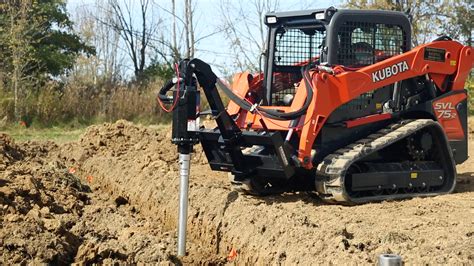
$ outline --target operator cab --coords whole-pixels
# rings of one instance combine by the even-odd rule
[[[301,69],[310,65],[318,64],[325,65],[341,65],[350,69],[355,69],[376,63],[407,51],[411,49],[411,29],[408,17],[402,12],[370,10],[337,10],[334,6],[326,9],[286,12],[268,13],[265,17],[265,23],[268,27],[268,36],[265,69],[265,93],[262,97],[266,104],[276,106],[290,105],[291,101],[302,78]]]

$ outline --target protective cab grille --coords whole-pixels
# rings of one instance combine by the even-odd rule
[[[339,64],[349,67],[361,67],[373,64],[379,62],[395,55],[403,53],[403,46],[405,42],[405,35],[401,27],[396,25],[380,24],[360,22],[346,22],[338,29],[338,39],[337,56]]]
[[[406,42],[406,36],[401,27],[396,25],[370,23],[362,22],[351,22],[347,21],[338,29],[338,41],[337,56],[339,64],[349,67],[357,68],[373,64],[404,52],[403,47]],[[378,108],[374,108],[374,92],[369,92],[360,96],[339,108],[343,112],[351,112],[352,117],[359,117],[375,113],[382,111],[381,106],[384,99],[379,99],[376,104]],[[385,96],[390,97],[390,93]]]
[[[283,101],[284,97],[289,95],[294,96],[298,84],[301,80],[301,67],[319,58],[323,41],[326,35],[326,31],[319,31],[322,29],[310,28],[288,28],[282,27],[277,30],[275,42],[274,65],[271,101],[272,105],[286,105]]]

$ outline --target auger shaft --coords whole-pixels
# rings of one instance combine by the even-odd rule
[[[191,157],[189,153],[180,153],[179,156],[180,178],[179,201],[179,207],[178,230],[178,251],[177,255],[181,257],[186,255],[186,236],[187,224],[188,202],[189,174],[190,172],[190,157]]]

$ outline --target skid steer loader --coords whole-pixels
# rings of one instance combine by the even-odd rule
[[[269,13],[265,17],[265,23],[268,27],[268,39],[264,56],[264,72],[252,74],[247,72],[235,74],[231,89],[213,73],[209,65],[198,59],[187,59],[180,62],[177,77],[167,82],[160,91],[159,98],[162,102],[173,104],[173,140],[182,154],[188,154],[196,143],[201,143],[212,170],[229,172],[232,184],[240,191],[257,195],[263,195],[296,190],[314,190],[325,200],[346,203],[356,203],[423,196],[431,196],[451,192],[455,185],[456,165],[467,160],[467,95],[464,85],[473,65],[474,57],[473,49],[443,36],[427,44],[412,48],[410,23],[406,15],[400,12],[368,10],[339,10],[332,8],[292,12]],[[200,90],[204,93],[210,107],[210,113],[217,124],[217,128],[204,128],[199,122]],[[217,89],[227,94],[230,101],[226,108]]]
[[[173,112],[172,142],[178,145],[181,166],[180,227],[179,234],[183,235],[186,227],[187,177],[189,173],[189,155],[194,144],[200,143],[213,170],[229,172],[233,186],[239,191],[256,195],[264,195],[298,190],[315,191],[323,200],[347,204],[445,194],[455,189],[456,165],[467,160],[467,93],[464,86],[474,61],[474,50],[445,36],[412,49],[410,21],[402,12],[369,10],[339,10],[332,8],[292,12],[269,13],[263,18],[268,30],[263,72],[254,74],[246,72],[235,75],[230,89],[213,73],[209,65],[198,59],[187,59],[180,62],[175,79],[168,81],[159,93],[159,101],[172,104]],[[214,128],[204,128],[199,122],[200,91],[204,93],[210,107],[210,113],[218,125]],[[227,108],[223,103],[218,88],[230,98]],[[182,256],[184,244],[179,241],[181,249]]]

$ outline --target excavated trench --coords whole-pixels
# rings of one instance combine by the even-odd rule
[[[474,201],[473,164],[470,160],[459,168],[461,173],[456,193],[445,196],[351,206],[326,205],[311,193],[291,194],[261,198],[240,195],[231,191],[225,174],[211,171],[199,147],[193,156],[191,170],[188,230],[188,255],[180,259],[176,258],[176,230],[178,195],[177,149],[170,143],[169,129],[152,129],[134,125],[123,120],[116,123],[90,127],[79,141],[58,146],[52,143],[34,144],[4,145],[2,152],[13,159],[3,159],[6,174],[0,174],[0,210],[2,214],[0,232],[0,262],[78,262],[82,263],[147,262],[222,264],[232,261],[241,264],[297,264],[326,263],[345,264],[349,261],[359,264],[375,263],[380,253],[396,253],[401,255],[406,263],[416,264],[437,263],[468,263],[474,261]],[[28,184],[34,181],[39,195],[30,195]],[[21,151],[22,156],[16,156],[12,150]],[[230,250],[235,250],[234,255],[228,258]],[[30,243],[23,239],[36,239]]]
[[[106,193],[111,198],[124,197],[130,205],[134,206],[141,215],[154,218],[163,227],[163,231],[172,232],[174,239],[178,210],[178,175],[176,147],[169,142],[170,136],[165,130],[157,132],[135,126],[127,122],[122,121],[117,123],[100,127],[91,127],[78,143],[72,143],[61,148],[55,155],[60,160],[79,169],[77,174],[84,180],[91,178],[94,186],[102,193]],[[232,192],[221,175],[209,175],[210,170],[199,146],[194,153],[192,161],[192,176],[190,182],[190,200],[188,234],[188,255],[181,261],[187,263],[225,263],[229,252],[233,247],[222,232],[223,224],[222,219],[227,209],[238,196],[236,192]],[[171,262],[181,262],[174,255],[176,243],[173,241],[172,252],[167,256]]]
[[[58,146],[53,143],[27,143],[17,144],[8,136],[0,134],[0,262],[5,264],[14,263],[45,262],[61,264],[75,262],[84,264],[121,262],[134,263],[140,262],[199,263],[221,264],[226,261],[225,252],[216,252],[216,228],[201,222],[197,231],[190,224],[189,255],[182,260],[175,257],[176,238],[175,227],[177,210],[175,204],[177,200],[173,187],[176,170],[172,164],[167,162],[173,156],[166,146],[153,145],[158,149],[155,155],[138,156],[127,151],[132,147],[140,153],[142,143],[138,143],[129,135],[140,133],[135,131],[136,127],[124,128],[123,122],[111,126],[115,131],[109,132],[110,127],[91,128],[79,142]],[[163,136],[154,133],[146,137],[152,143]]]

